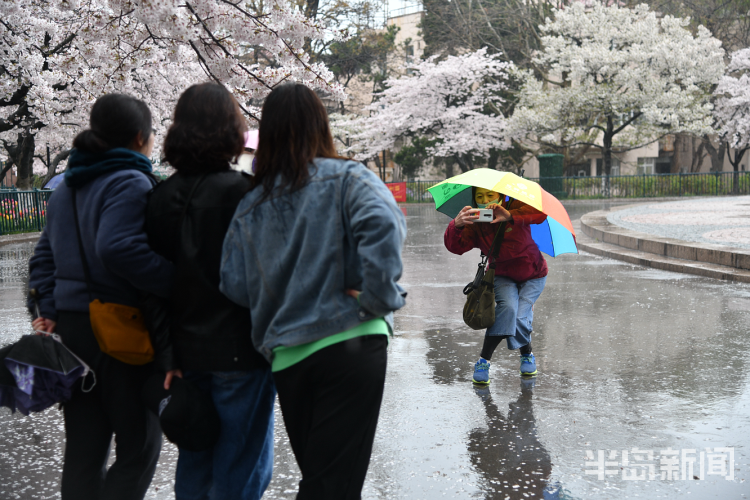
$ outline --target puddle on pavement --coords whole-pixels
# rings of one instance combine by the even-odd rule
[[[540,373],[532,382],[518,377],[518,355],[501,344],[492,359],[491,384],[487,390],[475,390],[470,382],[473,364],[478,357],[483,333],[471,330],[460,320],[464,297],[460,290],[474,275],[479,252],[456,257],[442,248],[442,233],[449,219],[426,206],[405,206],[409,228],[403,280],[409,293],[407,306],[396,315],[396,336],[391,342],[385,395],[371,465],[363,493],[364,499],[503,499],[552,498],[566,499],[745,498],[748,494],[748,448],[750,436],[750,286],[659,272],[587,255],[548,258],[550,272],[545,290],[535,306],[533,345]],[[27,420],[0,408],[0,498],[56,498],[62,420],[54,409]],[[697,481],[661,480],[660,453],[687,452],[697,477],[702,451],[706,461],[722,447],[734,447],[734,480],[714,474]],[[0,306],[3,316],[2,344],[23,327],[22,300],[26,254],[13,259],[0,253]],[[278,411],[274,478],[264,498],[292,498],[299,476]],[[167,447],[148,498],[172,499],[170,489],[176,451]],[[654,452],[654,480],[623,480],[637,462],[648,474],[648,451]],[[602,451],[602,480],[590,462],[597,462]],[[623,450],[628,451],[628,466],[623,466]],[[600,209],[594,202],[585,211]]]

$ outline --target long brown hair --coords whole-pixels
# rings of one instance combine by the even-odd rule
[[[274,192],[293,192],[302,188],[310,181],[309,165],[314,158],[341,158],[336,152],[331,134],[327,113],[319,97],[310,89],[303,84],[291,83],[276,87],[267,97],[263,105],[259,131],[259,142],[255,157],[256,164],[254,186],[262,186],[263,190],[261,201],[267,199]],[[276,178],[280,176],[280,184],[276,184]]]

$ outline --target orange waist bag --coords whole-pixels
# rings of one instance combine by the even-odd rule
[[[113,303],[104,303],[97,299],[89,303],[89,309],[91,325],[101,351],[125,363],[135,365],[142,365],[152,361],[154,357],[154,350],[141,311],[137,308],[125,305]]]
[[[101,351],[106,354],[125,363],[135,365],[141,365],[151,362],[154,357],[154,351],[151,341],[149,332],[145,324],[142,312],[138,308],[121,304],[102,302],[98,299],[93,299],[91,277],[85,254],[81,233],[76,202],[76,191],[72,189],[74,216],[80,253],[90,301],[89,310],[91,326]]]

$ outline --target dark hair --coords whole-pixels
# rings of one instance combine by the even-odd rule
[[[263,185],[263,193],[261,200],[268,198],[275,189],[282,191],[288,189],[293,192],[305,186],[309,180],[309,165],[315,157],[332,158],[341,158],[336,152],[331,134],[327,113],[319,97],[310,89],[304,85],[296,83],[280,85],[268,95],[263,105],[259,131],[259,141],[255,156],[256,168],[253,180],[254,186]],[[281,177],[280,185],[276,185],[277,176]]]
[[[209,82],[191,86],[181,95],[175,108],[173,122],[166,135],[163,150],[165,159],[177,170],[184,173],[199,173],[229,169],[231,160],[243,153],[245,141],[244,135],[247,127],[236,100],[226,88],[218,83]]]
[[[152,132],[152,118],[148,106],[142,101],[125,94],[111,93],[98,98],[92,107],[90,114],[90,128],[83,131],[76,136],[72,147],[92,152],[104,152],[110,149],[121,147],[130,147],[140,132],[144,141],[149,139]]]

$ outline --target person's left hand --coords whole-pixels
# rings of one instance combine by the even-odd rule
[[[491,223],[504,222],[511,220],[511,213],[499,204],[493,203],[487,205],[486,209],[492,209],[495,217]]]
[[[359,296],[361,293],[362,292],[352,289],[348,289],[344,292],[348,295],[358,300]]]

